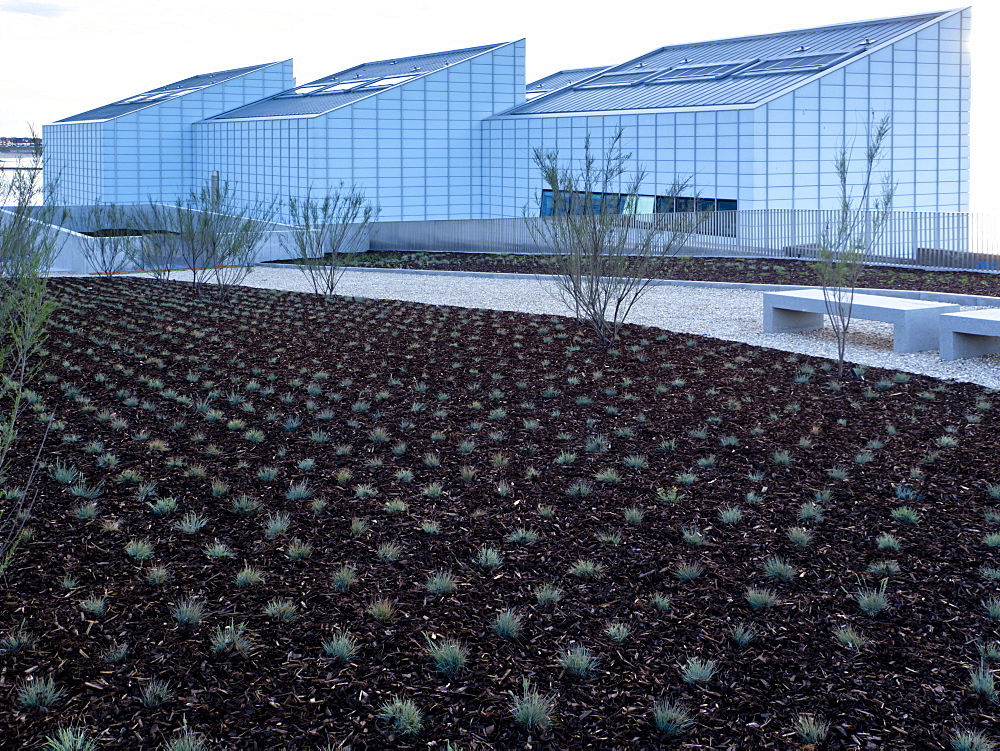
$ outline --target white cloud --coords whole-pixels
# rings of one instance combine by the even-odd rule
[[[17,13],[52,18],[62,15],[70,10],[66,7],[58,4],[45,2],[41,2],[34,0],[13,0],[5,3],[0,7],[0,11],[12,13]]]

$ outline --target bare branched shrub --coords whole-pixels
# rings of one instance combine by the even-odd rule
[[[40,145],[31,157],[14,170],[0,172],[0,496],[0,576],[4,573],[21,538],[21,529],[30,507],[29,492],[37,464],[25,475],[15,478],[7,475],[9,454],[16,443],[18,419],[26,407],[25,388],[38,368],[34,356],[44,340],[47,322],[56,305],[48,293],[47,274],[58,253],[58,235],[53,226],[64,222],[65,212],[52,204],[38,205],[42,196],[41,179],[42,155]]]
[[[371,223],[378,217],[379,209],[368,201],[362,192],[355,187],[345,188],[342,183],[339,189],[320,200],[316,199],[309,193],[302,199],[293,198],[289,199],[289,211],[294,229],[281,236],[281,244],[284,250],[300,263],[299,267],[309,280],[316,294],[331,298],[344,271],[344,263],[354,253],[366,248]]]
[[[579,167],[563,166],[556,151],[534,150],[534,161],[552,198],[552,217],[527,220],[528,227],[540,251],[555,255],[556,293],[578,319],[590,325],[606,347],[612,346],[631,309],[648,291],[653,281],[671,267],[678,252],[707,215],[695,211],[637,216],[639,191],[647,173],[641,167],[630,170],[632,154],[622,151],[622,130],[605,146],[603,158],[594,153],[588,136]],[[671,199],[687,189],[688,181],[676,181],[669,191]]]
[[[860,188],[855,192],[849,186],[849,169],[852,151],[846,146],[841,149],[834,163],[839,189],[839,205],[834,219],[823,228],[817,241],[817,258],[813,268],[824,295],[825,308],[836,338],[838,355],[838,378],[843,378],[846,338],[852,321],[854,293],[865,264],[866,255],[883,235],[891,213],[891,207],[896,187],[889,174],[883,176],[880,195],[873,195],[876,170],[890,132],[890,121],[887,115],[876,125],[870,120]]]

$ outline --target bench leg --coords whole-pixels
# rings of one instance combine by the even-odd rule
[[[937,327],[938,323],[936,319],[922,321],[915,321],[907,323],[898,323],[893,325],[893,351],[897,353],[910,353],[938,349],[940,345]]]
[[[989,354],[1000,353],[1000,337],[994,336],[965,333],[951,330],[943,330],[941,334],[940,349],[941,360],[950,361],[958,359],[978,357]]]
[[[822,329],[824,325],[824,314],[820,313],[804,312],[785,309],[772,306],[764,306],[764,332],[769,333],[791,333]]]

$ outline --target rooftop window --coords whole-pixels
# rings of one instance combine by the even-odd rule
[[[275,98],[291,98],[334,93],[362,88],[369,89],[383,88],[410,80],[415,76],[412,74],[408,75],[379,77],[370,75],[343,80],[329,79],[303,85],[280,94]]]
[[[629,86],[639,83],[657,72],[656,70],[650,70],[646,70],[630,72],[615,72],[603,74],[595,78],[579,84],[578,88],[595,88]]]
[[[739,71],[739,75],[750,75],[780,73],[794,73],[823,70],[857,53],[840,51],[829,53],[791,56],[761,61]]]
[[[195,87],[191,88],[186,88],[167,90],[156,90],[132,96],[114,103],[119,105],[123,104],[152,103],[168,100],[199,89],[204,87]]]
[[[678,65],[673,68],[648,79],[645,83],[671,83],[687,81],[698,81],[719,79],[749,66],[756,62],[756,60],[737,61],[692,65]]]

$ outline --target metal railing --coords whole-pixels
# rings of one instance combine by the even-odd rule
[[[931,268],[1000,271],[1000,237],[997,216],[963,212],[894,211],[885,229],[865,259],[869,263],[926,267]],[[825,227],[837,221],[838,211],[765,209],[713,212],[708,214],[680,252],[686,255],[701,256],[815,258],[817,239]],[[371,250],[514,253],[536,253],[551,250],[539,247],[527,223],[551,221],[545,218],[505,218],[501,219],[375,222],[372,226]],[[668,214],[622,215],[620,220],[638,233],[654,222],[662,225]]]

